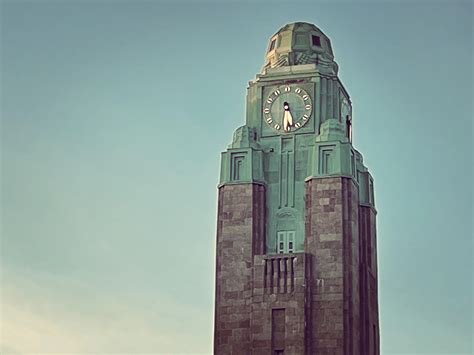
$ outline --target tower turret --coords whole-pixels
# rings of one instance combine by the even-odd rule
[[[352,110],[349,95],[340,81],[329,38],[316,26],[302,21],[283,26],[269,40],[263,69],[248,85],[245,125],[237,129],[227,150],[222,153],[218,212],[216,271],[215,354],[249,354],[272,353],[316,354],[320,353],[379,355],[376,239],[373,179],[364,164],[362,156],[352,145]]]
[[[271,37],[268,46],[265,56],[265,64],[262,71],[265,73],[266,69],[287,66],[310,64],[315,64],[332,72],[337,75],[338,67],[334,60],[330,39],[315,25],[304,22],[295,22],[284,26]]]

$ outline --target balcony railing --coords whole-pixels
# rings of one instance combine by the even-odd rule
[[[264,277],[263,279],[264,293],[268,294],[275,293],[291,293],[295,291],[295,284],[297,277],[300,281],[304,276],[304,262],[303,264],[304,253],[291,253],[287,254],[267,255],[263,257],[264,263]]]

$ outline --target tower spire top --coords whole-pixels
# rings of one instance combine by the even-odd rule
[[[330,40],[320,29],[313,24],[305,22],[295,22],[286,25],[279,29],[270,39],[265,56],[264,72],[268,68],[307,64],[315,64],[332,67],[337,73],[337,64],[335,63]]]

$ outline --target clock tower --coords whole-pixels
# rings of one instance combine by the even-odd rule
[[[352,114],[350,97],[338,77],[338,66],[335,62],[330,40],[320,29],[309,23],[298,22],[286,25],[269,39],[263,69],[249,85],[247,92],[246,123],[235,131],[232,142],[222,155],[218,201],[214,346],[214,354],[344,354],[379,355],[379,339],[376,232],[373,179],[363,162],[362,156],[352,145]]]

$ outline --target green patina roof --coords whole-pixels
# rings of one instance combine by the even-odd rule
[[[319,28],[312,24],[304,22],[295,22],[284,26],[270,38],[265,56],[265,62],[264,69],[286,66],[309,64],[325,64],[337,68],[337,64],[335,63],[330,40]]]

